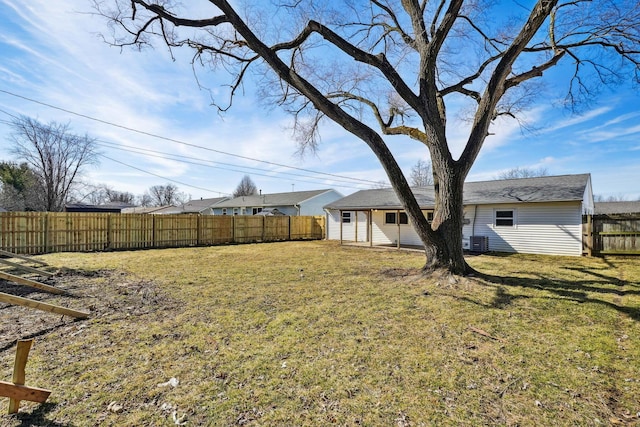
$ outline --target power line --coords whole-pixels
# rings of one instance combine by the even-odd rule
[[[122,165],[156,177],[158,177],[164,180],[175,183],[192,188],[209,192],[221,194],[222,195],[229,194],[231,193],[227,193],[218,191],[204,188],[196,186],[172,179],[143,169],[135,166],[130,165],[126,163],[116,160],[101,153],[98,153],[99,156],[114,162]],[[0,108],[0,112],[4,113],[18,120],[18,117]],[[11,124],[11,123],[4,120],[0,120],[0,123]]]
[[[194,157],[170,153],[138,147],[132,147],[124,148],[122,144],[99,139],[94,139],[98,144],[113,149],[139,154],[150,157],[154,157],[188,164],[242,173],[246,173],[247,171],[214,166],[205,163],[218,164],[241,168],[266,172],[272,172],[269,170],[253,167],[213,161],[209,160],[202,160]],[[172,182],[196,189],[221,194],[230,194],[227,193],[200,187],[160,175],[130,164],[120,161],[99,153],[100,156],[106,159],[149,175],[155,176],[167,181]],[[296,181],[309,183],[323,178],[291,173],[292,172],[273,171],[277,174],[295,176],[308,179],[295,179]],[[270,178],[278,178],[268,174],[250,172],[254,175],[262,176]],[[20,118],[0,108],[0,112],[6,114],[15,119]],[[346,188],[358,188],[353,186],[334,184],[331,185],[335,187]],[[0,123],[11,125],[11,122],[4,120],[0,120]],[[346,182],[342,180],[332,178],[333,181]],[[186,160],[181,159],[199,160],[199,162]]]
[[[109,160],[139,171],[147,174],[161,178],[165,180],[196,189],[219,194],[222,195],[227,195],[231,193],[217,191],[196,186],[179,181],[172,179],[164,177],[160,175],[137,167],[120,161],[107,156],[103,154],[98,155]]]
[[[241,173],[247,173],[247,170],[242,170],[212,165],[220,165],[251,170],[251,174],[261,176],[272,178],[277,178],[272,174],[287,175],[307,179],[295,179],[301,182],[315,182],[313,180],[325,180],[329,178],[316,177],[288,172],[277,171],[247,166],[201,159],[195,157],[176,154],[138,147],[128,147],[123,145],[102,140],[98,140],[99,144],[109,148],[168,160],[211,168]],[[345,188],[358,189],[352,185],[347,185],[331,184],[334,186]],[[332,182],[353,184],[341,179],[331,178]],[[258,173],[253,171],[268,172],[266,173]]]
[[[83,118],[144,135],[163,140],[187,146],[247,160],[258,162],[275,166],[287,168],[320,175],[324,175],[354,181],[366,183],[370,185],[378,185],[378,182],[368,180],[312,170],[268,161],[235,154],[198,145],[136,129],[125,126],[79,113],[30,98],[2,89],[0,89],[0,92],[31,102],[41,105]]]

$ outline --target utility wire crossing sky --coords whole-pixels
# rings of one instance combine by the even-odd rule
[[[277,108],[265,106],[252,87],[236,98],[230,111],[221,114],[211,104],[212,92],[200,89],[199,84],[214,89],[228,83],[228,76],[199,70],[195,78],[189,52],[173,51],[175,62],[164,48],[137,52],[110,47],[96,33],[108,33],[105,21],[91,13],[90,1],[82,0],[60,2],[0,0],[0,139],[0,160],[11,160],[8,138],[13,117],[24,115],[44,122],[70,123],[71,132],[96,138],[102,153],[100,165],[86,171],[85,179],[95,184],[105,184],[116,190],[141,194],[151,186],[172,182],[194,198],[231,194],[244,175],[249,175],[263,193],[333,188],[346,195],[358,190],[388,185],[386,176],[378,161],[365,144],[334,124],[323,124],[319,151],[300,156],[291,132],[292,118]],[[514,120],[498,119],[467,179],[471,181],[489,180],[512,168],[546,169],[552,175],[591,173],[595,194],[633,200],[640,199],[640,93],[627,86],[603,90],[597,101],[575,116],[555,105],[564,96],[558,92],[558,100],[545,98],[522,113],[527,128]],[[407,176],[418,160],[428,160],[427,147],[406,138],[389,138],[389,146]],[[466,138],[466,125],[462,122],[451,127],[448,137],[454,153],[458,153]]]

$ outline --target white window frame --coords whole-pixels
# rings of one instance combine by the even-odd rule
[[[515,228],[517,224],[517,213],[516,209],[512,208],[506,208],[504,209],[494,209],[493,222],[494,228]],[[498,217],[499,213],[507,212],[511,212],[511,217],[505,216]],[[511,220],[511,224],[500,224],[497,222],[503,222]]]
[[[343,224],[346,223],[351,223],[352,218],[351,216],[351,212],[349,211],[343,211],[341,215],[341,221]]]

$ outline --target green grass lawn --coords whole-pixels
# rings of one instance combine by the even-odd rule
[[[175,425],[174,417],[192,425],[318,426],[537,425],[589,426],[640,423],[640,258],[588,258],[490,254],[468,258],[471,265],[489,278],[422,277],[418,272],[425,258],[418,252],[342,247],[333,242],[288,242],[217,247],[85,254],[65,253],[40,257],[51,264],[74,270],[60,277],[82,297],[71,301],[52,296],[49,301],[92,310],[92,318],[82,321],[46,320],[56,325],[37,338],[27,366],[27,384],[54,390],[47,404],[22,403],[19,415],[6,415],[8,399],[0,399],[0,425],[100,426]],[[10,380],[15,346],[0,352],[0,380]],[[24,309],[25,316],[52,316]],[[173,377],[180,383],[160,386]]]

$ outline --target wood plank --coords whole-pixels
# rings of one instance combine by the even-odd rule
[[[43,290],[54,294],[65,295],[70,295],[70,293],[64,290],[59,289],[52,286],[18,276],[13,275],[8,273],[0,272],[0,279],[2,279],[10,281],[31,287]]]
[[[7,265],[14,268],[29,272],[43,276],[53,276],[55,273],[50,272],[31,267],[21,264],[12,262],[5,259],[0,258],[0,263],[3,264]]]
[[[17,343],[16,354],[13,375],[13,384],[18,385],[24,385],[26,375],[25,370],[29,352],[34,340],[30,339],[31,340],[19,340]],[[20,399],[10,398],[8,414],[17,413],[19,409]]]
[[[73,317],[77,318],[84,319],[89,317],[89,313],[79,311],[37,301],[0,292],[0,302],[3,302],[11,304],[24,306],[35,309]]]
[[[0,250],[0,255],[2,255],[7,257],[16,258],[28,261],[43,266],[48,266],[48,264],[42,261],[33,258],[28,256],[21,255],[6,251],[2,250]]]
[[[0,396],[8,397],[17,400],[25,400],[40,403],[42,403],[46,401],[51,393],[51,391],[49,390],[21,385],[17,385],[9,382],[0,381]]]

